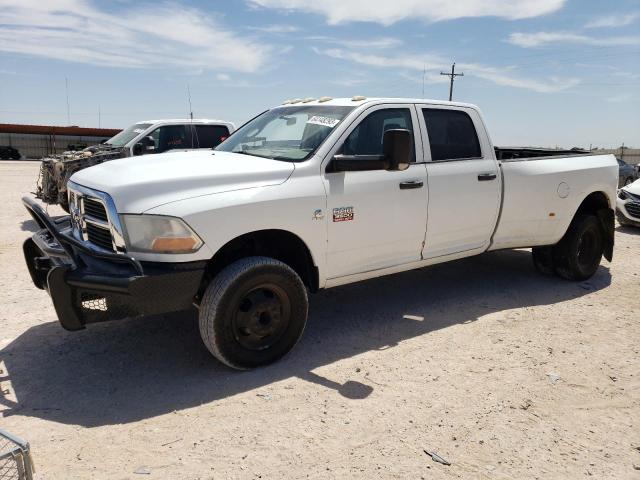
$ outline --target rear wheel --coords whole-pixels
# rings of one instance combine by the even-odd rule
[[[267,257],[249,257],[235,262],[223,269],[209,284],[202,299],[199,317],[200,332],[205,345],[216,358],[232,368],[247,369],[269,364],[281,358],[293,348],[303,333],[307,318],[308,304],[306,288],[297,273],[283,262]]]
[[[597,217],[593,215],[581,215],[575,217],[565,235],[559,243],[553,247],[553,261],[556,273],[563,278],[571,280],[585,280],[594,275],[598,268],[603,254],[604,245],[602,228]]]

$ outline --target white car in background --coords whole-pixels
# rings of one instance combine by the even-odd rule
[[[640,227],[640,180],[636,180],[636,181],[621,188],[618,192],[616,203],[616,211],[618,222],[622,225],[631,225]]]

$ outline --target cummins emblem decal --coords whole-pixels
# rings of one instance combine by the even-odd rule
[[[353,221],[354,217],[354,211],[353,207],[341,207],[333,209],[333,222]]]

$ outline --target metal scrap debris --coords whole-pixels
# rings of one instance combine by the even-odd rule
[[[425,449],[424,452],[431,457],[434,462],[440,463],[444,465],[449,466],[451,465],[451,463],[440,456],[435,452],[431,451]]]

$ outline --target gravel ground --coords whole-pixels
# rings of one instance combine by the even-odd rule
[[[617,228],[614,263],[605,262],[589,282],[573,283],[537,275],[527,250],[504,251],[329,290],[312,296],[308,329],[292,354],[273,366],[249,372],[233,372],[215,361],[200,343],[195,312],[96,325],[81,332],[66,332],[59,326],[47,293],[33,288],[22,257],[21,243],[35,229],[19,199],[32,190],[38,165],[32,162],[0,162],[2,212],[0,254],[0,426],[31,441],[39,479],[112,478],[116,479],[295,478],[492,478],[640,478],[640,229]],[[435,451],[452,465],[435,463],[424,451]]]

